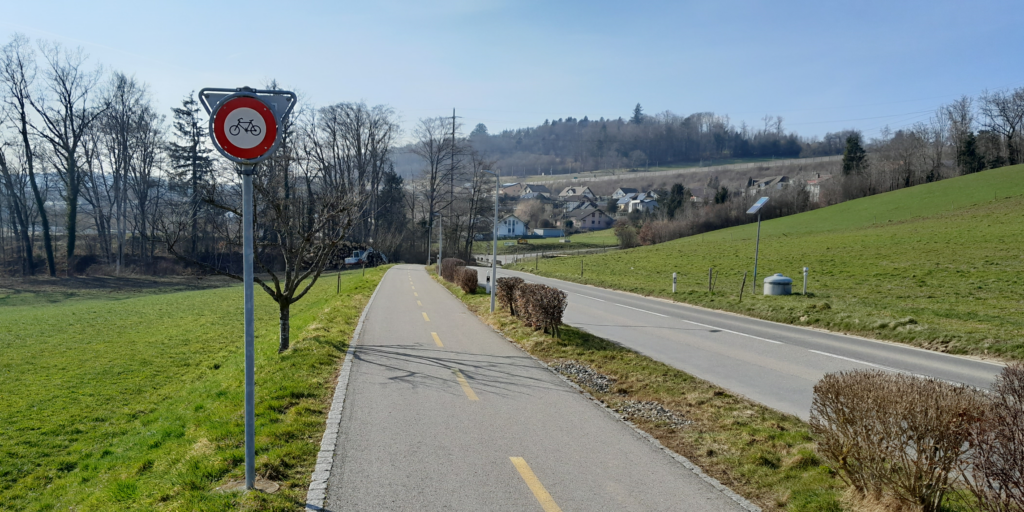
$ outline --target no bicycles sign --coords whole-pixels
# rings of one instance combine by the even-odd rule
[[[290,111],[295,101],[295,95],[287,91],[279,91],[257,90],[249,88],[237,89],[204,89],[199,93],[203,103],[210,115],[210,131],[214,144],[223,155],[234,162],[245,164],[252,164],[269,157],[278,146],[279,125]]]

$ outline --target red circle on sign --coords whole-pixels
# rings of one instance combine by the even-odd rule
[[[251,160],[258,158],[268,152],[274,144],[277,134],[277,122],[268,105],[254,97],[243,96],[229,100],[216,110],[214,122],[214,137],[223,150],[232,156],[240,159]],[[248,108],[257,112],[262,118],[266,127],[266,132],[262,141],[251,148],[241,148],[231,143],[225,132],[226,123],[232,112],[241,108]]]

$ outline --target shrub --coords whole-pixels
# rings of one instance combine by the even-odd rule
[[[968,486],[978,499],[982,511],[1024,511],[1024,364],[1016,363],[1003,369],[994,386],[991,400],[981,421],[977,422],[971,433],[970,443],[972,448],[968,459],[970,463],[969,470],[963,473]]]
[[[465,266],[466,264],[463,260],[455,258],[444,258],[441,262],[439,271],[442,278],[450,282],[455,282],[456,276],[456,269]]]
[[[944,496],[954,483],[957,470],[963,459],[973,424],[977,422],[985,403],[982,393],[972,388],[915,376],[871,370],[828,374],[815,385],[810,425],[816,435],[820,452],[839,472],[840,477],[862,494],[874,497],[888,495],[927,512],[938,512]]]
[[[562,322],[562,318],[567,302],[567,294],[563,291],[540,284],[521,283],[515,289],[515,306],[518,313],[526,325],[534,328],[541,329],[556,337],[560,335],[559,328]]]
[[[523,279],[516,277],[501,277],[496,280],[497,289],[495,290],[497,299],[503,307],[507,308],[512,316],[517,316],[517,310],[515,306],[515,291],[518,286],[524,283]]]
[[[619,220],[614,225],[614,232],[619,242],[620,248],[627,249],[639,246],[639,244],[636,230],[630,222],[623,220]]]
[[[455,271],[455,283],[461,288],[464,293],[470,294],[475,293],[478,286],[478,275],[476,270],[464,267],[457,267]]]

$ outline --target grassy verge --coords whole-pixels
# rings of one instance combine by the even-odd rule
[[[528,244],[517,244],[515,239],[498,241],[498,254],[517,254],[532,253],[542,251],[571,251],[585,249],[618,247],[618,241],[612,229],[604,230],[573,235],[568,237],[571,241],[567,243],[560,242],[560,238],[528,239]],[[490,254],[492,250],[492,241],[478,241],[473,244],[472,253],[477,254]],[[504,245],[509,241],[514,245]]]
[[[257,474],[282,484],[277,494],[222,494],[213,490],[222,483],[244,476],[242,306],[239,286],[208,290],[153,294],[125,293],[79,294],[73,301],[42,300],[39,294],[9,295],[0,304],[0,426],[0,509],[33,511],[58,510],[220,510],[301,511],[333,390],[331,384],[358,316],[386,269],[341,274],[341,294],[335,294],[336,277],[327,275],[292,310],[293,350],[277,355],[277,308],[264,293],[256,294]]]
[[[781,322],[810,326],[901,342],[945,352],[1012,359],[1024,359],[1024,316],[1019,315],[1024,272],[1021,242],[1024,238],[1024,166],[1011,166],[856,200],[762,223],[757,288],[763,277],[778,272],[794,278],[793,291],[801,291],[801,267],[810,267],[808,296],[768,297],[752,293],[755,225],[739,226],[651,246],[584,257],[584,277],[580,277],[581,261],[576,257],[540,259],[539,275],[664,298]],[[713,267],[718,274],[715,293],[708,293],[708,269]],[[671,273],[679,272],[677,293],[671,293]],[[739,292],[744,272],[748,272],[745,295],[740,302]],[[508,268],[533,272],[534,261]]]
[[[818,458],[807,425],[794,416],[783,414],[743,398],[735,396],[714,385],[579,329],[563,325],[561,340],[526,327],[503,311],[489,313],[489,295],[465,293],[431,273],[483,320],[534,356],[548,363],[563,360],[580,361],[617,381],[606,393],[588,387],[592,396],[614,408],[626,401],[656,401],[690,421],[688,425],[676,427],[657,421],[633,420],[636,424],[671,449],[685,456],[724,484],[767,510],[814,511],[838,511],[844,486]]]

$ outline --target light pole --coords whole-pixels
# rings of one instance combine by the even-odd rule
[[[500,170],[493,172],[486,170],[481,171],[495,176],[496,182],[494,204],[494,208],[492,246],[492,268],[490,292],[490,313],[495,311],[496,270],[496,253],[497,249],[498,219],[499,190],[500,186]]]
[[[745,213],[750,214],[758,213],[758,219],[757,234],[755,246],[755,256],[752,285],[753,289],[752,293],[756,293],[757,286],[756,282],[760,231],[761,217],[760,210],[769,199],[769,197],[762,197]]]

